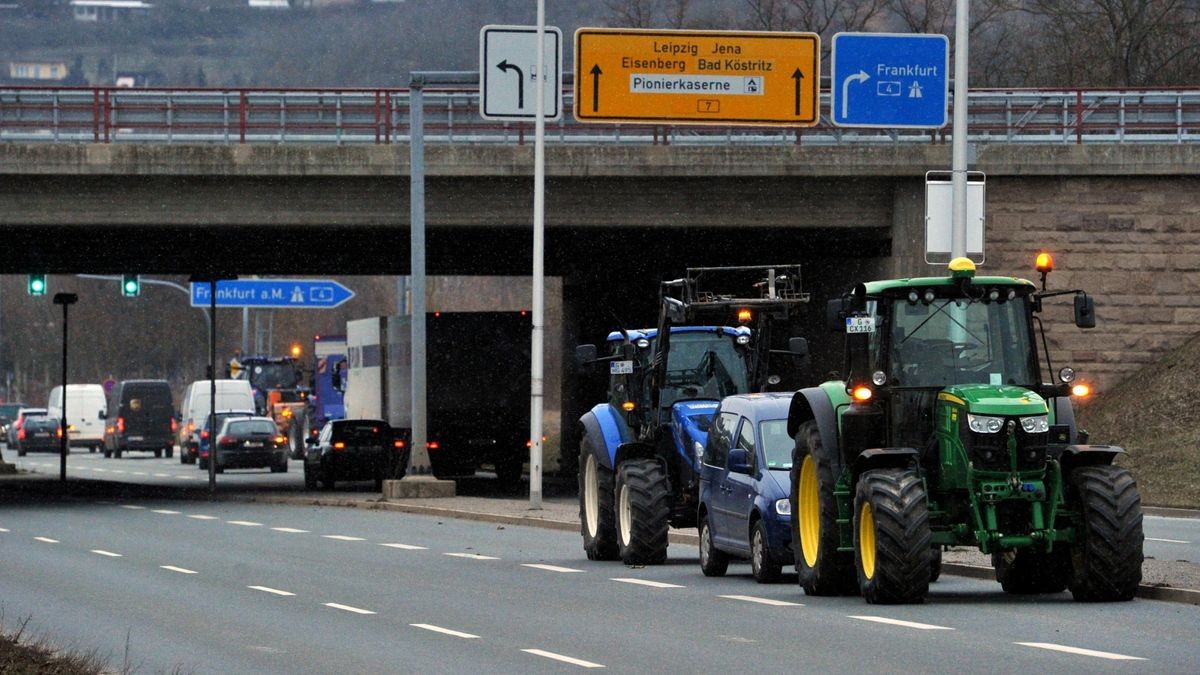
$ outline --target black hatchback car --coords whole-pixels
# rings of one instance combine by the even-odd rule
[[[227,468],[256,468],[269,467],[272,473],[287,472],[290,446],[287,438],[280,435],[274,421],[267,417],[230,417],[223,422],[216,437],[216,460],[215,471],[220,474]]]
[[[337,481],[369,480],[374,482],[376,490],[381,490],[384,478],[390,476],[401,477],[403,471],[396,468],[406,466],[405,442],[394,434],[391,426],[382,420],[338,420],[327,422],[316,439],[307,439],[304,463],[305,488],[316,489],[318,482],[327,489],[332,489]]]
[[[25,456],[27,452],[33,451],[56,452],[61,449],[61,421],[57,418],[48,417],[45,413],[32,414],[23,415],[21,426],[17,433],[17,456]]]

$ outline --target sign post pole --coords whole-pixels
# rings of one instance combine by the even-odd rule
[[[535,80],[535,166],[533,232],[533,272],[531,372],[530,487],[530,508],[536,510],[542,509],[542,487],[544,380],[544,200],[544,133],[545,129],[544,100],[545,61],[544,54],[545,30],[544,0],[537,0],[537,72]]]
[[[956,0],[956,7],[954,100],[952,132],[952,168],[953,209],[951,259],[966,256],[967,224],[967,130],[969,8],[967,0]]]

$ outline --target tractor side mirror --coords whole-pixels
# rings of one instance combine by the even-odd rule
[[[730,472],[745,474],[751,474],[752,466],[749,454],[744,448],[734,448],[729,451],[727,462],[727,466]]]
[[[809,356],[809,347],[807,339],[802,337],[793,337],[789,339],[789,351],[797,358],[803,358]]]
[[[595,344],[584,344],[576,346],[576,365],[586,372],[590,371],[597,357],[597,349]]]
[[[827,301],[826,318],[827,329],[831,332],[843,332],[845,329],[845,322],[844,315],[846,307],[846,301],[842,298],[838,298]]]
[[[1076,326],[1080,328],[1094,328],[1096,325],[1094,302],[1092,298],[1085,294],[1075,295],[1074,302],[1074,318]]]

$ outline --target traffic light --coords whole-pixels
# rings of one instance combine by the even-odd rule
[[[137,297],[140,293],[140,279],[138,275],[122,275],[121,289],[122,295],[128,297]]]
[[[47,288],[46,274],[28,274],[27,289],[30,296],[41,296],[46,294]]]

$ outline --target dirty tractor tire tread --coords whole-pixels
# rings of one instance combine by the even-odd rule
[[[668,477],[662,465],[653,459],[633,459],[620,464],[616,478],[616,493],[619,502],[622,490],[628,490],[630,518],[628,541],[622,541],[620,515],[620,504],[616,504],[617,518],[618,546],[621,559],[626,565],[639,565],[658,564],[665,562],[667,553],[671,494]]]
[[[1077,601],[1127,601],[1134,597],[1142,577],[1144,535],[1140,499],[1135,480],[1128,470],[1112,465],[1079,467],[1071,475],[1071,487],[1081,514],[1080,537],[1072,549],[1073,570],[1068,586]]]
[[[586,505],[587,493],[585,484],[587,462],[592,452],[585,444],[581,449],[578,470],[581,532],[585,552],[589,560],[619,560],[615,520],[614,499],[614,473],[597,461],[595,466],[597,473],[598,528],[596,533],[589,532]]]
[[[923,482],[914,470],[908,469],[876,469],[863,474],[859,479],[856,493],[854,519],[856,562],[861,593],[866,601],[872,604],[905,604],[922,602],[928,590],[931,567],[929,558],[931,550],[928,504]],[[875,554],[874,574],[869,579],[864,572],[860,523],[864,503],[869,503],[874,524]]]
[[[852,595],[858,592],[854,571],[853,555],[838,551],[840,536],[837,522],[838,510],[833,489],[841,471],[836,448],[824,449],[816,422],[809,421],[802,424],[797,432],[791,472],[790,497],[792,516],[792,543],[798,580],[807,595],[820,596]],[[802,547],[800,532],[800,515],[802,511],[800,503],[799,490],[803,460],[810,455],[814,458],[818,486],[819,530],[815,565],[808,566]]]

